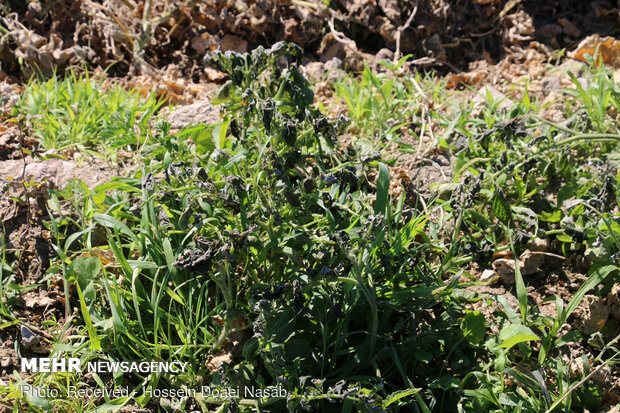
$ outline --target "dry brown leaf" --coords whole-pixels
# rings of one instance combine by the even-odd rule
[[[56,304],[57,300],[53,298],[49,297],[47,291],[43,290],[38,293],[32,292],[27,293],[24,297],[25,307],[31,309],[51,306]]]
[[[206,366],[210,372],[215,372],[225,363],[229,364],[232,360],[231,354],[227,353],[220,352],[213,355],[209,355],[206,362]]]
[[[449,89],[457,89],[465,85],[469,86],[473,86],[478,84],[485,78],[485,74],[480,72],[469,72],[467,73],[461,73],[450,75],[448,76],[447,81],[446,87]]]
[[[598,34],[589,36],[580,43],[575,51],[568,55],[572,58],[583,62],[587,62],[586,56],[592,57],[596,62],[600,58],[602,58],[604,63],[615,68],[620,68],[620,41],[612,37],[605,37],[601,38]]]

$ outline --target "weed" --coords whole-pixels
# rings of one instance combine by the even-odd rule
[[[137,91],[128,91],[118,86],[104,87],[104,78],[97,81],[90,78],[88,73],[78,76],[73,72],[60,81],[56,76],[45,82],[31,81],[26,85],[23,95],[13,109],[14,114],[24,116],[37,138],[46,149],[56,148],[60,150],[70,147],[76,147],[83,152],[104,145],[111,154],[119,149],[134,150],[146,141],[150,128],[149,121],[163,103],[152,96],[146,99],[140,97]]]

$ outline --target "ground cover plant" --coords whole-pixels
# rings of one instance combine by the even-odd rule
[[[60,150],[73,147],[85,151],[102,148],[104,142],[110,156],[119,149],[135,150],[146,141],[151,117],[164,103],[154,95],[144,99],[137,91],[127,91],[124,87],[105,84],[105,77],[95,80],[89,77],[88,72],[79,76],[72,72],[61,80],[55,76],[44,82],[39,81],[34,78],[27,84],[20,100],[12,110],[15,115],[26,113],[30,115],[27,120],[35,132],[34,135],[44,148]]]
[[[617,363],[617,325],[611,323],[590,359],[583,356],[589,368],[576,375],[572,360],[566,368],[566,346],[585,340],[583,335],[598,332],[602,328],[562,330],[584,296],[596,287],[600,298],[608,296],[618,275],[618,209],[616,148],[619,137],[616,117],[620,94],[611,74],[600,67],[591,72],[585,86],[570,72],[575,88],[565,91],[566,95],[577,97],[567,101],[567,122],[558,125],[535,116],[536,103],[525,94],[523,100],[510,111],[501,112],[490,96],[480,117],[471,117],[472,106],[454,106],[451,117],[439,114],[449,132],[434,143],[452,151],[455,157],[453,182],[434,187],[444,201],[434,200],[444,212],[438,227],[430,223],[431,237],[439,230],[436,246],[442,245],[446,254],[441,267],[448,272],[463,271],[463,264],[474,262],[482,268],[494,268],[495,277],[507,277],[507,284],[514,284],[518,307],[510,306],[504,297],[498,297],[501,307],[495,320],[498,336],[474,337],[475,344],[483,343],[487,353],[480,358],[480,370],[472,372],[456,386],[464,392],[463,407],[466,411],[548,411],[578,408],[601,409],[604,389],[609,380],[608,366]],[[556,315],[551,317],[530,301],[524,280],[533,283],[532,276],[545,276],[541,270],[544,256],[569,260],[586,255],[589,279],[576,285],[568,303],[558,296],[549,296],[546,301],[555,301]],[[344,100],[351,111],[360,106],[351,102],[348,91],[360,86],[357,96],[385,99],[382,90],[376,85],[369,86],[363,79],[335,86],[335,93]],[[467,311],[463,321],[463,330],[476,332],[476,327],[490,324],[479,311]],[[391,111],[384,119],[410,119],[405,109]],[[399,89],[411,88],[415,80],[402,80]],[[551,245],[552,249],[535,250],[537,245]],[[553,266],[559,267],[561,261],[550,262],[545,272]],[[540,256],[538,265],[527,259]],[[570,279],[564,272],[558,282]],[[587,380],[599,373],[597,380]],[[393,143],[384,139],[384,146]],[[470,388],[476,382],[480,388]]]
[[[569,326],[582,302],[609,297],[618,279],[619,228],[617,151],[620,92],[608,72],[593,65],[586,85],[573,76],[575,88],[567,90],[566,123],[552,123],[535,114],[540,106],[526,95],[511,111],[499,111],[491,98],[482,113],[474,116],[470,104],[453,105],[452,113],[421,109],[425,92],[442,93],[434,78],[401,76],[404,62],[385,62],[382,75],[366,67],[359,78],[351,77],[333,86],[335,96],[344,100],[349,115],[331,116],[315,106],[312,88],[299,71],[303,51],[294,44],[279,43],[247,53],[209,53],[204,62],[228,76],[215,101],[224,105],[220,124],[190,125],[174,133],[167,122],[150,118],[159,105],[155,100],[126,102],[117,88],[100,94],[80,78],[30,85],[17,107],[19,112],[35,114],[50,106],[60,115],[56,123],[30,121],[34,133],[51,149],[77,144],[79,150],[95,150],[97,142],[133,148],[142,163],[136,172],[90,189],[77,181],[63,189],[45,189],[47,224],[53,252],[43,285],[65,292],[55,319],[47,319],[45,342],[51,356],[76,356],[88,360],[182,360],[190,366],[184,374],[38,374],[27,379],[39,386],[60,391],[56,398],[20,394],[25,380],[16,373],[0,393],[20,411],[106,411],[132,403],[164,411],[528,411],[573,411],[601,409],[616,374],[618,324],[605,318],[602,325],[583,329]],[[451,182],[434,186],[431,196],[404,187],[398,192],[391,169],[404,155],[422,152],[404,141],[404,136],[422,138],[421,118],[428,114],[445,128],[428,149],[448,152],[455,158]],[[287,396],[271,393],[262,398],[152,397],[141,390],[159,388],[192,389],[205,385],[218,389],[272,386],[286,390]],[[17,314],[25,289],[16,282],[16,271],[4,247],[1,273],[3,329],[25,325]],[[69,386],[88,388],[131,387],[129,397],[69,400]],[[555,316],[543,312],[534,293],[544,276],[568,287],[541,300],[554,306]],[[53,87],[66,91],[67,101],[53,106],[34,104]],[[512,291],[492,297],[478,293],[475,288],[499,279]],[[72,117],[69,102],[82,102],[102,116]],[[476,269],[493,269],[493,278],[480,283]],[[121,108],[122,117],[103,118],[110,108]],[[567,269],[582,268],[585,276],[577,279]],[[34,351],[15,343],[22,355]],[[68,127],[88,134],[64,134]],[[350,145],[339,139],[352,134]],[[537,266],[531,257],[544,258]]]

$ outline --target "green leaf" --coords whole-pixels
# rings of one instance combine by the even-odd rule
[[[478,311],[471,311],[467,313],[462,321],[461,326],[464,338],[471,344],[475,345],[481,342],[484,338],[486,332],[485,321],[484,316]]]
[[[404,398],[415,394],[419,392],[421,390],[419,389],[407,389],[405,390],[397,391],[392,393],[387,396],[383,402],[383,408],[385,408],[394,403]]]
[[[98,276],[101,269],[101,263],[99,258],[95,257],[79,257],[74,260],[68,268],[68,272],[74,273],[77,283],[81,289],[85,299],[89,301],[89,304],[96,299],[96,292],[93,283],[94,279]]]
[[[28,401],[34,406],[44,410],[52,410],[53,406],[50,401],[45,398],[41,397],[38,395],[33,391],[27,391],[26,393],[25,391]]]
[[[557,208],[561,207],[565,201],[571,198],[575,195],[575,192],[579,189],[579,185],[574,182],[569,182],[562,187],[559,191],[557,197]]]
[[[491,203],[492,210],[497,219],[506,225],[509,225],[512,221],[512,214],[511,210],[510,205],[506,199],[503,192],[500,187],[496,183],[495,187],[495,191]]]
[[[538,388],[540,387],[534,378],[530,377],[527,375],[517,370],[510,368],[505,368],[504,373],[510,374],[514,379],[527,388]]]
[[[179,132],[178,136],[180,140],[191,138],[196,144],[197,152],[200,154],[204,154],[211,151],[215,149],[215,144],[212,138],[212,129],[207,127],[203,123],[198,125],[186,126]]]
[[[388,167],[384,163],[379,163],[379,175],[377,185],[377,189],[376,198],[374,206],[374,210],[376,214],[380,213],[385,215],[387,207],[387,203],[389,198],[390,176]]]
[[[552,222],[552,223],[561,221],[563,216],[562,211],[558,209],[559,210],[556,210],[552,213],[546,211],[542,211],[538,216],[541,221],[548,222]]]
[[[97,223],[106,227],[110,228],[114,228],[118,231],[128,236],[133,242],[139,243],[137,236],[133,232],[132,230],[123,223],[119,221],[115,218],[107,214],[95,213],[93,217]]]
[[[535,233],[538,228],[538,218],[535,212],[529,208],[513,206],[512,210],[515,214],[516,219],[525,223],[526,227],[529,228],[534,227]]]
[[[557,235],[556,238],[557,240],[562,242],[571,243],[575,241],[569,236],[565,234],[559,234],[561,235]]]
[[[508,349],[519,343],[524,342],[536,340],[541,340],[530,328],[522,325],[512,324],[503,328],[500,332],[499,337],[501,342],[501,346]]]
[[[618,267],[614,265],[608,265],[595,270],[576,292],[573,297],[567,305],[564,311],[563,318],[564,322],[568,318],[577,307],[581,301],[583,297],[588,291],[606,280],[609,275],[618,271]]]
[[[90,349],[97,351],[101,351],[101,345],[90,316],[89,310],[85,302],[84,296],[78,282],[76,285],[76,287],[79,297],[80,307],[84,320],[90,340]]]
[[[211,131],[212,139],[214,143],[216,148],[222,150],[226,148],[226,140],[228,128],[231,120],[227,119],[218,124],[215,125]]]

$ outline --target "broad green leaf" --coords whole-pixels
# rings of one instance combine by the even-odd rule
[[[68,252],[73,242],[79,238],[81,236],[87,233],[95,228],[94,224],[81,231],[72,234],[66,239],[64,247],[64,253]]]
[[[107,214],[95,213],[94,218],[99,224],[109,228],[114,228],[118,231],[126,235],[135,242],[138,243],[138,239],[136,235],[123,223],[119,221],[115,218]]]
[[[485,321],[484,316],[478,311],[469,311],[465,316],[461,323],[461,326],[464,338],[471,344],[474,345],[480,343],[484,338],[486,332]]]
[[[548,222],[552,222],[552,223],[561,221],[563,216],[562,211],[558,209],[559,210],[555,210],[552,214],[546,211],[542,211],[538,216],[541,221]]]
[[[126,182],[120,181],[113,181],[98,185],[94,188],[93,192],[97,192],[99,193],[111,190],[118,189],[124,192],[140,192],[140,190],[134,186]]]
[[[46,410],[52,410],[53,406],[51,402],[45,398],[42,397],[32,391],[26,391],[25,393],[28,400],[33,405],[41,409]]]
[[[93,281],[98,276],[101,269],[101,263],[99,258],[95,257],[79,257],[74,260],[68,268],[69,273],[74,273],[77,283],[81,289],[88,306],[96,299],[96,293]]]
[[[530,328],[523,325],[512,324],[505,327],[501,330],[499,335],[501,346],[508,349],[519,343],[524,342],[536,340],[541,340]]]
[[[538,229],[538,218],[535,212],[530,209],[531,208],[512,206],[512,210],[515,214],[516,219],[525,223],[526,227],[529,228],[534,227],[534,231]]]
[[[503,191],[501,189],[498,185],[495,185],[495,191],[491,203],[492,210],[497,219],[506,225],[509,225],[512,221],[512,214],[510,206],[504,195]]]
[[[540,387],[534,378],[530,377],[527,375],[517,370],[511,368],[507,368],[503,371],[508,374],[509,374],[517,381],[527,388],[536,387],[534,388]]]
[[[575,194],[575,192],[581,187],[577,183],[573,182],[569,182],[562,187],[559,191],[557,197],[557,208],[561,207],[566,200],[572,198]]]
[[[193,129],[189,129],[186,131],[189,139],[190,136],[196,144],[197,152],[200,154],[204,154],[211,151],[215,149],[216,146],[212,137],[212,130],[208,128],[203,125],[196,125]]]
[[[127,262],[133,270],[134,269],[138,268],[143,269],[156,269],[160,267],[155,263],[151,261],[135,260],[127,260]]]

